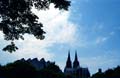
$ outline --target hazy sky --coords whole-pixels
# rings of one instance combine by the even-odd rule
[[[1,64],[5,64],[9,62],[12,62],[18,59],[25,58],[25,59],[38,57],[37,58],[39,59],[43,57],[47,60],[54,61],[62,68],[60,69],[64,69],[69,49],[71,53],[71,60],[74,61],[74,58],[75,50],[77,50],[79,60],[82,67],[88,67],[91,72],[92,73],[97,72],[98,68],[102,68],[104,70],[110,68],[115,67],[120,64],[120,0],[71,0],[72,2],[69,11],[59,11],[58,9],[54,9],[52,4],[50,7],[50,10],[46,11],[41,11],[39,12],[33,8],[33,12],[37,14],[40,18],[39,20],[43,23],[44,27],[43,28],[46,32],[46,37],[45,39],[41,41],[36,39],[32,36],[25,35],[25,39],[26,38],[23,42],[22,40],[16,41],[17,45],[19,46],[19,50],[16,52],[11,54],[7,52],[3,52],[1,49],[7,44],[11,42],[8,42],[4,41],[3,35],[0,31],[0,62]]]

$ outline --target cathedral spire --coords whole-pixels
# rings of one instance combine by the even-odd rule
[[[77,55],[77,51],[75,51],[75,61],[78,61]]]
[[[66,64],[66,68],[72,68],[72,65],[70,55],[70,50],[68,53],[68,56]]]
[[[77,51],[75,51],[75,59],[73,63],[73,68],[75,68],[79,67],[79,62],[77,56]]]

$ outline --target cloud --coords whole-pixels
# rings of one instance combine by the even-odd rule
[[[32,36],[31,35],[27,35],[26,33],[25,38],[25,40],[24,41],[20,40],[19,41],[15,41],[18,46],[19,46],[19,50],[16,52],[11,54],[10,57],[14,57],[18,59],[23,58],[36,58],[34,57],[40,58],[44,57],[46,59],[52,60],[54,58],[55,54],[52,52],[50,52],[50,48],[56,44],[67,44],[72,46],[72,45],[76,40],[76,31],[77,29],[75,24],[71,22],[69,22],[69,19],[70,11],[59,11],[59,10],[54,8],[53,5],[51,5],[49,10],[42,11],[38,11],[33,8],[32,11],[40,17],[39,21],[43,23],[44,27],[42,28],[45,30],[46,34],[46,38],[43,40],[38,40]]]
[[[3,34],[1,30],[0,32],[0,39],[4,39],[3,36]]]
[[[113,31],[110,32],[106,35],[108,36],[100,36],[96,38],[95,43],[96,44],[100,44],[105,42],[111,38],[113,35],[114,37],[115,32]]]
[[[113,31],[111,32],[110,33],[111,36],[115,34],[115,32]]]
[[[97,37],[96,41],[94,42],[97,44],[99,44],[104,42],[108,40],[108,37]]]
[[[37,12],[38,11],[34,9],[33,13],[34,12],[38,14],[37,15],[40,17],[39,21],[43,23],[44,27],[43,29],[45,30],[47,34],[46,35],[46,39],[44,39],[53,43],[69,43],[74,41],[76,39],[74,39],[76,35],[75,36],[76,32],[76,28],[77,29],[75,24],[71,22],[69,22],[69,16],[70,18],[69,14],[70,16],[70,11],[59,11],[57,8],[56,10],[52,4],[50,7],[50,10],[47,11]]]

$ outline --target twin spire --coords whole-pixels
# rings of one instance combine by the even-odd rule
[[[67,63],[66,61],[66,67],[68,68],[72,68],[72,65],[70,55],[70,50],[68,53]]]
[[[68,56],[66,64],[66,68],[72,68],[72,64],[70,56],[70,50],[68,53]],[[73,68],[75,68],[79,67],[79,62],[77,56],[77,51],[75,51],[75,58],[73,64]]]

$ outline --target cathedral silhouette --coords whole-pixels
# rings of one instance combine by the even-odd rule
[[[65,69],[64,70],[64,74],[69,78],[90,78],[90,74],[88,68],[84,68],[80,66],[77,55],[77,50],[75,53],[75,58],[73,64],[72,66],[72,64],[70,56],[70,50],[68,53],[68,57],[66,63]]]

